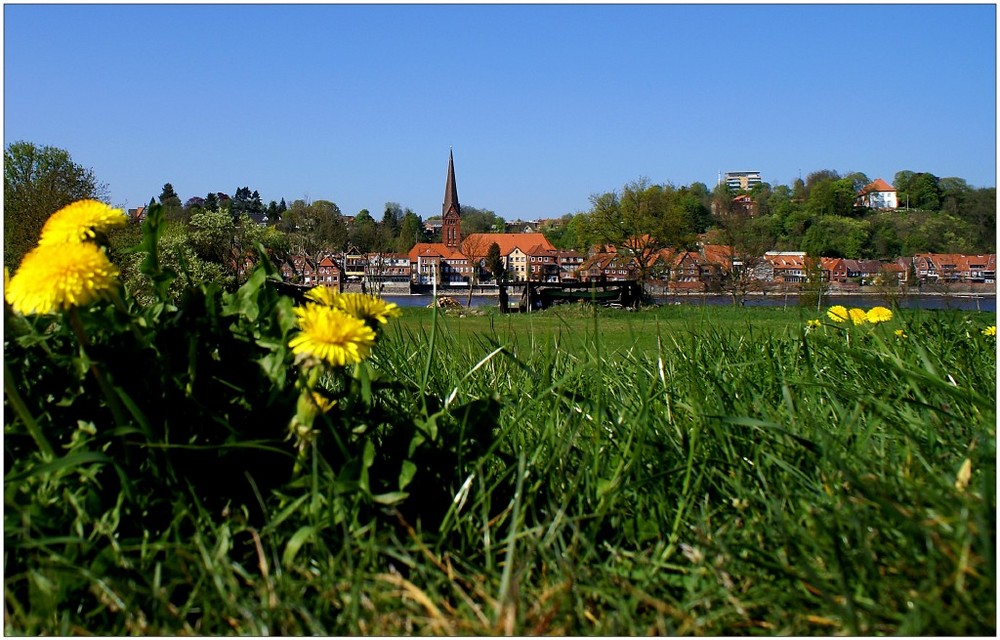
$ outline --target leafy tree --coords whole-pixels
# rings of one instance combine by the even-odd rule
[[[393,202],[386,202],[381,224],[381,226],[391,233],[393,237],[398,236],[402,219],[404,216],[403,208],[397,203]]]
[[[241,187],[236,190],[235,194],[231,200],[229,207],[230,214],[234,220],[238,220],[244,215],[249,216],[253,221],[258,222],[262,221],[265,214],[265,208],[258,193],[255,189],[252,193],[248,187]]]
[[[377,224],[368,211],[363,209],[355,217],[354,222],[350,231],[350,242],[357,247],[360,252],[366,254],[376,251],[379,241],[378,228]]]
[[[696,182],[687,187],[681,187],[677,192],[677,202],[683,213],[686,227],[695,233],[704,233],[711,226],[711,194],[704,183]]]
[[[278,210],[278,203],[272,199],[268,204],[266,211],[267,219],[268,217],[269,224],[273,225],[277,223],[280,218],[281,214]]]
[[[823,169],[808,174],[804,184],[806,198],[810,195],[813,188],[818,184],[824,182],[831,182],[839,180],[841,177],[837,171],[829,169]]]
[[[400,224],[400,229],[396,244],[396,252],[401,253],[407,253],[417,242],[421,241],[423,234],[423,226],[419,216],[412,211],[407,209]]]
[[[181,199],[176,193],[171,183],[165,183],[158,200],[164,208],[164,218],[169,221],[182,221],[186,222],[190,213],[183,208]]]
[[[802,240],[802,250],[813,256],[852,258],[858,258],[862,256],[863,250],[868,244],[871,224],[867,221],[833,216],[825,216],[816,220],[809,228]]]
[[[601,241],[594,231],[594,226],[591,222],[589,213],[576,213],[567,223],[563,242],[556,247],[575,250],[581,253],[587,253],[590,248]]]
[[[498,227],[503,230],[504,220],[492,211],[487,209],[480,209],[472,206],[462,205],[461,222],[461,231],[463,238],[475,233],[487,233],[495,231]]]
[[[996,251],[996,235],[997,223],[996,219],[997,205],[996,188],[971,189],[965,196],[958,216],[969,225],[970,240],[977,253],[992,253]]]
[[[930,173],[906,170],[898,172],[895,176],[893,184],[897,191],[897,199],[907,207],[935,211],[940,210],[942,201],[942,191],[939,178]]]
[[[871,181],[867,176],[867,175],[861,172],[853,172],[843,177],[843,180],[846,180],[849,184],[854,194],[858,194],[864,187],[871,183]]]
[[[849,216],[853,214],[856,196],[851,179],[821,179],[815,182],[810,189],[806,207],[808,212],[813,216]]]
[[[664,248],[688,245],[691,240],[691,234],[685,223],[683,210],[675,204],[673,187],[651,184],[647,178],[640,178],[623,186],[622,193],[612,192],[591,196],[592,207],[589,217],[595,234],[602,242],[615,245],[618,251],[632,259],[635,263],[640,281],[645,282],[660,250]]]
[[[387,202],[385,208],[382,219],[378,224],[378,239],[375,247],[381,252],[391,252],[397,247],[401,226],[401,221],[403,217],[403,213],[402,209],[398,203],[391,202]]]
[[[506,267],[504,263],[498,243],[492,242],[488,250],[485,260],[487,269],[497,282],[501,281],[506,273]]]
[[[941,195],[941,210],[946,213],[957,216],[961,214],[965,200],[972,190],[964,179],[952,177],[940,178],[938,183]]]
[[[192,213],[188,226],[188,235],[191,247],[199,258],[222,265],[228,261],[233,242],[235,223],[227,213],[214,211]]]
[[[231,270],[227,271],[222,263],[201,258],[192,244],[188,226],[178,221],[163,223],[158,244],[158,254],[160,266],[176,275],[168,285],[168,294],[175,303],[179,302],[188,287],[208,283],[216,283],[225,288],[232,288],[234,280]],[[115,264],[121,269],[121,279],[126,288],[143,304],[156,302],[157,298],[151,280],[141,272],[140,266],[145,256],[144,252],[136,252],[129,249],[137,244],[138,230],[133,234],[112,235],[111,253],[115,258]]]
[[[205,199],[198,196],[193,196],[187,200],[184,204],[184,209],[189,212],[193,212],[197,210],[205,210]]]
[[[793,201],[804,202],[807,196],[806,187],[804,182],[801,178],[797,178],[793,183],[792,187],[791,196]]]
[[[922,209],[934,211],[940,210],[941,206],[941,190],[938,178],[932,174],[928,173],[920,173],[915,178],[911,186],[911,206],[915,206]]]
[[[895,212],[879,212],[869,219],[871,226],[871,239],[862,257],[870,259],[887,260],[897,257],[901,254],[903,245],[900,236],[900,230],[896,224],[900,216]]]
[[[103,201],[108,199],[107,185],[97,181],[93,171],[74,163],[68,151],[50,146],[39,146],[29,142],[19,141],[7,145],[4,154],[4,199],[3,203],[4,233],[4,265],[14,269],[22,258],[36,243],[42,227],[50,215],[74,201],[88,198]]]
[[[162,191],[159,197],[160,204],[166,207],[178,207],[182,206],[181,200],[170,183],[166,183],[163,187]]]

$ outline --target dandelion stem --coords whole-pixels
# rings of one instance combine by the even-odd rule
[[[28,431],[40,449],[44,457],[49,458],[54,457],[54,451],[21,397],[13,381],[13,377],[5,359],[4,364],[4,388],[14,410],[25,424]]]
[[[115,421],[116,425],[122,427],[127,426],[132,423],[127,418],[116,392],[111,386],[107,379],[95,363],[91,361],[89,369],[105,396],[106,401]],[[90,344],[76,308],[72,306],[68,311],[70,324],[85,354]]]

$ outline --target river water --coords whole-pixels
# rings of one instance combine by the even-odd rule
[[[996,312],[996,296],[979,294],[955,294],[953,295],[909,295],[902,298],[899,303],[900,308],[975,310]],[[725,295],[702,295],[680,295],[654,296],[654,302],[661,304],[675,304],[721,306],[731,305],[731,299]],[[824,295],[823,308],[835,305],[866,308],[887,304],[881,297],[874,295]],[[746,298],[744,306],[793,307],[798,306],[798,296],[786,295],[778,295],[751,295]],[[430,305],[433,296],[426,295],[384,295],[383,299],[397,304],[402,307],[426,307]],[[498,306],[498,296],[473,295],[471,306],[476,307]],[[464,306],[468,300],[468,294],[450,294],[446,294]],[[515,306],[519,296],[511,296],[510,305]]]

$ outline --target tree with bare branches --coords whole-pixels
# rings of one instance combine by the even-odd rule
[[[472,234],[463,238],[460,247],[461,253],[465,256],[470,267],[470,271],[468,279],[469,287],[467,306],[471,306],[472,297],[474,285],[479,281],[479,276],[481,263],[489,253],[490,243],[482,234]]]
[[[765,222],[753,216],[753,209],[746,206],[745,202],[735,199],[725,184],[720,184],[715,190],[713,197],[714,221],[719,232],[718,236],[723,246],[723,263],[717,273],[717,281],[720,288],[730,296],[734,306],[741,306],[745,301],[747,294],[761,283],[755,273],[763,263],[765,253],[773,248],[775,239],[769,225]]]

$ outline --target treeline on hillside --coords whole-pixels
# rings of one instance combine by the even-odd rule
[[[621,190],[592,196],[590,211],[567,215],[543,225],[542,231],[557,247],[583,251],[600,244],[621,244],[629,238],[648,234],[656,238],[658,245],[692,249],[697,236],[715,231],[722,241],[736,230],[766,244],[766,250],[803,251],[815,256],[886,260],[923,252],[976,254],[996,252],[996,188],[973,188],[960,178],[941,178],[925,172],[898,171],[893,182],[901,208],[883,211],[857,206],[857,195],[871,180],[861,172],[842,175],[829,169],[810,173],[805,180],[797,179],[791,186],[762,183],[747,191],[730,191],[723,183],[710,190],[703,182],[680,187],[639,179],[624,186]]]
[[[754,254],[769,250],[803,250],[814,256],[887,259],[923,252],[958,253],[995,253],[996,188],[973,188],[960,178],[940,178],[926,172],[900,171],[893,180],[901,210],[881,211],[855,206],[857,193],[872,181],[862,173],[841,174],[823,169],[787,185],[760,184],[747,192],[730,192],[723,184],[711,189],[699,182],[680,187],[637,179],[617,191],[592,195],[590,210],[543,222],[541,230],[556,246],[585,252],[597,245],[623,245],[631,239],[644,238],[642,252],[660,247],[693,248],[699,235],[712,232],[719,243],[742,246],[741,253]],[[417,242],[439,240],[439,235],[425,229],[426,219],[394,202],[387,202],[378,220],[367,209],[348,217],[330,200],[262,201],[258,191],[240,185],[231,196],[220,191],[182,199],[168,182],[150,203],[164,207],[168,223],[163,233],[164,259],[186,277],[220,279],[225,283],[239,284],[258,242],[280,261],[290,255],[319,256],[330,253],[405,253]],[[83,197],[107,200],[108,186],[98,181],[91,170],[75,164],[65,150],[18,141],[7,146],[4,155],[4,264],[13,269],[36,240],[44,220],[59,208]],[[504,220],[492,210],[462,206],[462,234],[504,230]],[[138,228],[127,228],[112,239],[112,249],[124,251],[138,240]]]

